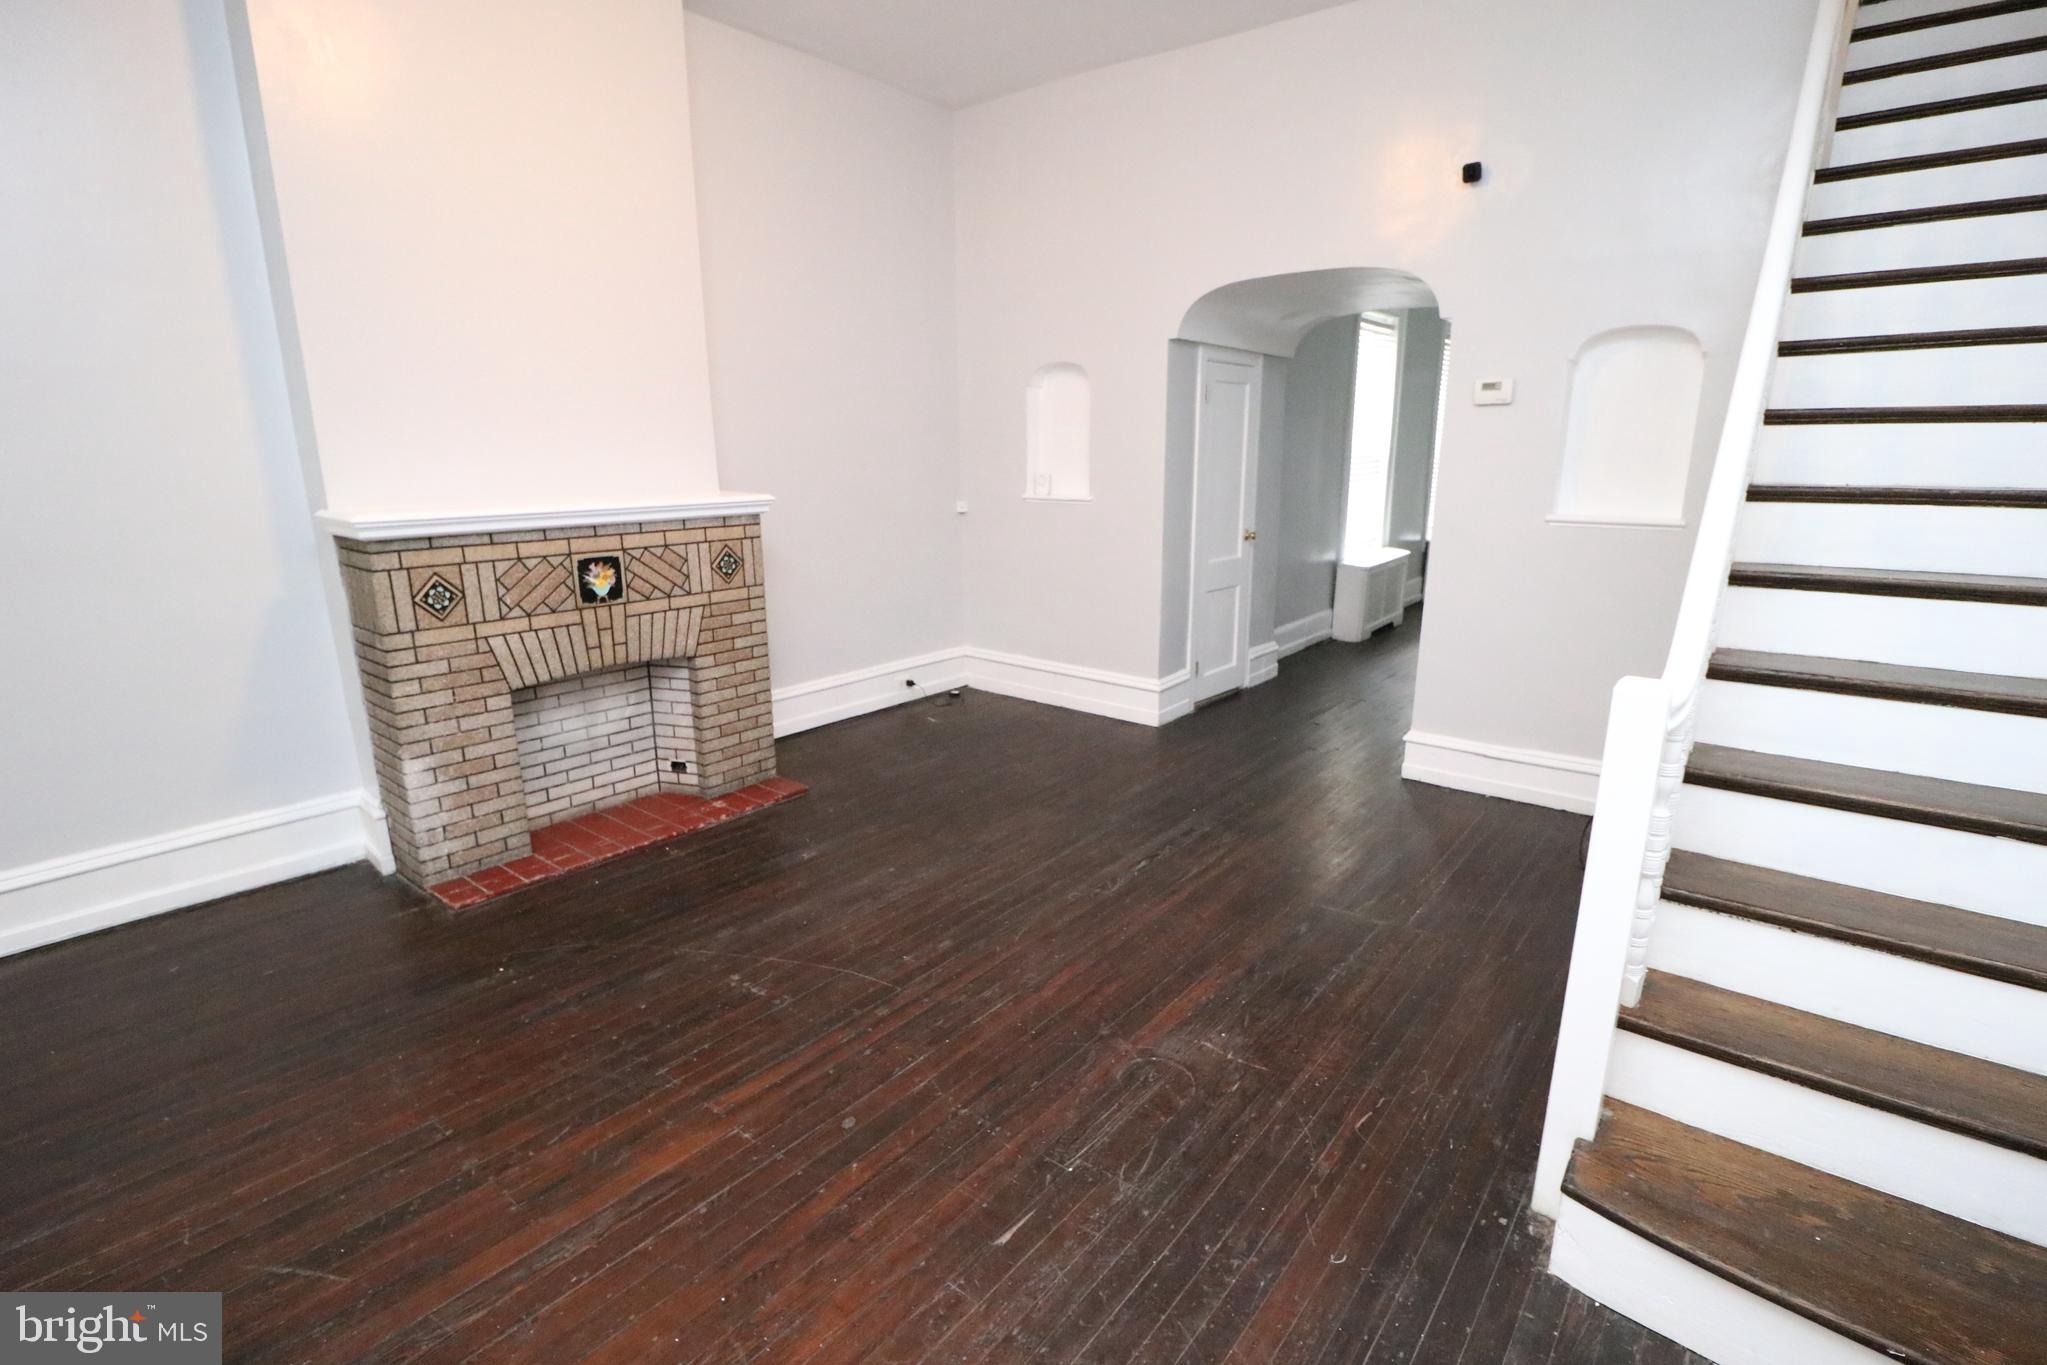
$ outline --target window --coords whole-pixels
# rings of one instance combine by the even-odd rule
[[[1695,335],[1678,328],[1641,325],[1602,333],[1585,343],[1572,367],[1566,436],[1553,520],[1626,525],[1681,526],[1704,373],[1704,353]]]
[[[1026,392],[1026,498],[1050,500],[1085,500],[1089,498],[1091,389],[1086,372],[1078,364],[1056,363],[1041,367],[1031,377]]]
[[[1357,562],[1385,548],[1387,532],[1387,499],[1396,406],[1399,348],[1399,324],[1395,317],[1370,313],[1360,316],[1342,555],[1343,562]]]

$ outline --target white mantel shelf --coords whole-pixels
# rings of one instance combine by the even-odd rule
[[[627,506],[535,509],[456,515],[370,515],[323,510],[315,515],[316,524],[333,536],[367,542],[544,529],[556,527],[675,521],[709,517],[763,514],[774,500],[766,494],[729,492],[714,494],[686,502],[637,504]]]

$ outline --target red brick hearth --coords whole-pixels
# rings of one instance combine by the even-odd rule
[[[531,831],[531,855],[434,884],[430,892],[451,908],[469,908],[534,882],[554,877],[657,843],[668,841],[804,794],[808,786],[786,778],[772,777],[714,799],[675,794],[657,794]]]

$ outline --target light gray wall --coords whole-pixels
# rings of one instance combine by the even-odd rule
[[[725,487],[772,493],[778,500],[763,522],[768,565],[771,664],[777,689],[959,646],[963,641],[955,417],[951,115],[943,108],[693,13],[687,27],[699,218],[720,474]],[[1008,465],[1011,498],[1023,487],[1024,450],[1019,436]],[[1013,385],[1019,414],[1027,373]]]
[[[1512,407],[1451,402],[1414,719],[1417,728],[1468,742],[1595,757],[1614,679],[1660,666],[1689,558],[1689,534],[1647,536],[1548,523],[1562,443],[1569,360],[1589,336],[1622,324],[1684,326],[1703,340],[1711,359],[1694,465],[1710,457],[1766,232],[1815,1],[1735,0],[1716,8],[1580,0],[1565,25],[1549,9],[1467,0],[1375,0],[1070,78],[960,111],[956,119],[961,460],[964,492],[976,502],[965,545],[967,637],[977,647],[1121,673],[1167,672],[1184,659],[1186,558],[1169,543],[1169,495],[1185,478],[1167,467],[1167,369],[1160,349],[1198,299],[1227,282],[1337,266],[1389,266],[1421,279],[1458,326],[1452,395],[1481,377],[1518,380]],[[1024,377],[1052,359],[1084,365],[1094,382],[1095,499],[1086,514],[1049,526],[1015,495]],[[1483,185],[1462,185],[1457,166],[1481,156],[1489,168]],[[1643,193],[1680,163],[1688,172],[1670,193]]]
[[[72,0],[11,0],[0,8],[0,181],[0,457],[8,483],[0,504],[0,565],[11,645],[0,687],[0,871],[362,790],[321,568],[332,549],[315,538],[278,348],[224,17],[220,7],[163,0],[84,6]]]
[[[1302,340],[1286,369],[1284,433],[1278,461],[1280,468],[1278,517],[1261,519],[1277,526],[1274,553],[1277,580],[1276,625],[1280,628],[1332,609],[1336,565],[1342,539],[1350,425],[1357,358],[1357,317],[1334,318],[1318,326]]]

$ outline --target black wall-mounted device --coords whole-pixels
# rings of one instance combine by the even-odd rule
[[[1484,170],[1482,162],[1474,161],[1463,165],[1461,174],[1463,183],[1468,184],[1477,184],[1483,179]]]

